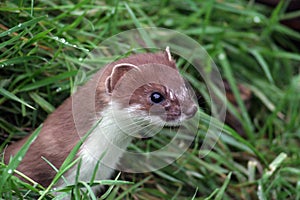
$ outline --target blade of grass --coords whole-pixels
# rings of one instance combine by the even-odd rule
[[[27,103],[23,100],[18,97],[12,93],[8,91],[3,88],[0,88],[0,94],[7,98],[11,99],[22,104],[23,105],[24,105],[33,110],[35,110],[35,108]]]
[[[115,200],[119,200],[123,199],[126,195],[130,194],[130,192],[131,192],[135,189],[142,185],[152,178],[152,176],[149,176],[147,177],[138,183],[134,184],[133,186],[129,188],[117,197]]]
[[[68,72],[62,73],[58,75],[44,79],[45,80],[38,81],[34,83],[26,85],[19,90],[20,92],[24,92],[32,90],[39,88],[43,86],[49,85],[57,82],[61,80],[69,78],[76,75],[78,71],[79,70],[73,70]]]
[[[264,182],[265,181],[271,177],[278,168],[282,165],[283,161],[287,158],[287,154],[282,152],[283,153],[281,153],[272,161],[268,167],[269,168],[264,174],[262,178]]]
[[[11,58],[7,60],[3,60],[0,64],[1,67],[5,67],[6,66],[20,64],[24,63],[38,59],[42,60],[46,60],[44,58],[37,56],[21,56],[23,57],[19,57]]]
[[[219,200],[223,199],[224,193],[229,184],[229,183],[231,179],[232,172],[230,172],[227,176],[224,182],[224,183],[216,195],[215,200]]]
[[[32,134],[25,143],[19,151],[14,155],[5,169],[1,177],[0,186],[0,192],[1,194],[4,185],[9,178],[10,177],[11,177],[14,171],[18,166],[22,160],[24,156],[28,150],[30,146],[35,140],[40,132],[42,127],[42,125],[40,125]]]
[[[26,22],[21,23],[17,25],[12,28],[1,33],[0,32],[0,37],[2,37],[13,33],[26,28],[27,27],[32,25],[36,25],[39,21],[41,21],[47,17],[45,16],[40,16],[42,17],[38,17],[33,19]]]
[[[97,199],[93,191],[92,190],[91,186],[89,184],[85,182],[80,181],[79,184],[81,184],[81,185],[85,187],[83,188],[86,188],[89,194],[89,198],[94,199],[92,200],[96,200]]]
[[[245,105],[241,97],[240,93],[237,87],[238,84],[237,84],[232,72],[231,67],[227,58],[226,55],[225,51],[222,51],[219,55],[219,59],[224,71],[224,74],[226,78],[229,83],[231,90],[232,88],[233,93],[238,105],[241,110],[241,115],[243,116],[244,120],[241,121],[244,125],[247,135],[247,136],[252,143],[254,139],[253,130],[253,126],[251,122],[250,117],[247,110]]]
[[[282,164],[285,159],[287,158],[287,154],[282,152],[274,159],[268,167],[268,168],[264,173],[262,177],[258,182],[258,186],[257,195],[259,200],[267,200],[268,195],[268,191],[266,191],[266,188],[269,187],[269,180],[270,178]]]
[[[30,93],[29,96],[39,105],[48,113],[52,113],[55,109],[56,108],[47,101],[35,92],[32,93]]]
[[[252,53],[252,54],[256,59],[261,66],[263,70],[264,71],[266,76],[271,84],[274,84],[274,81],[270,71],[269,67],[267,63],[261,55],[256,49],[253,49],[249,51]]]
[[[67,157],[64,161],[60,168],[58,172],[55,176],[52,181],[49,185],[43,192],[39,198],[39,200],[42,200],[45,196],[56,183],[63,174],[69,169],[77,163],[80,159],[81,158],[73,159],[75,158],[78,151],[83,143],[86,139],[93,131],[99,124],[102,121],[100,120],[84,135],[86,136],[82,137],[71,151]]]
[[[138,29],[139,32],[147,46],[145,47],[151,48],[156,47],[155,45],[147,33],[144,29],[141,28],[143,28],[140,23],[136,17],[134,13],[127,3],[124,2],[124,4],[134,23]]]
[[[111,185],[106,192],[102,195],[101,195],[100,199],[107,199],[107,198],[110,194],[114,187],[114,185]],[[115,178],[114,180],[117,181],[119,178],[121,174],[121,172],[119,172]]]

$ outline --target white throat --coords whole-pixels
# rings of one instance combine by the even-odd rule
[[[101,159],[95,179],[96,180],[105,180],[110,178],[116,166],[127,147],[130,143],[133,137],[125,133],[124,132],[121,127],[120,124],[116,123],[115,117],[123,117],[124,122],[126,122],[128,114],[127,110],[116,109],[116,105],[110,105],[107,109],[103,110],[101,122],[98,125],[88,137],[79,150],[78,155],[82,159],[79,177],[79,180],[89,182],[93,174],[99,159]],[[65,178],[69,182],[64,184],[62,180],[57,186],[58,187],[69,184],[73,184],[76,176],[77,167],[76,164],[73,168],[66,173]]]

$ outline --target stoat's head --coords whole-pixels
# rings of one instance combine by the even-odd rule
[[[106,94],[110,97],[111,105],[117,105],[118,109],[126,111],[133,120],[137,119],[152,124],[172,126],[178,126],[181,122],[194,116],[197,111],[197,106],[193,100],[193,96],[186,83],[179,73],[174,61],[171,56],[168,47],[165,52],[155,53],[138,54],[121,60],[112,64],[110,72],[105,81]]]

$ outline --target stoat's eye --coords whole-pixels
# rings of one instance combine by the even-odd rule
[[[150,97],[152,102],[156,104],[161,103],[165,99],[163,95],[158,92],[153,92]]]

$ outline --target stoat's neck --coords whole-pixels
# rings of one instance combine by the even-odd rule
[[[96,175],[95,180],[102,180],[109,179],[111,176],[124,151],[126,151],[127,146],[131,143],[132,137],[126,134],[122,131],[120,126],[115,122],[114,117],[113,106],[108,106],[102,113],[102,117],[101,121],[91,134],[88,137],[84,142],[79,151],[77,156],[81,158],[81,166],[79,176],[79,180],[89,182],[94,173],[94,171],[97,165],[100,158],[100,161]],[[65,176],[65,180],[67,180],[68,184],[74,184],[74,181],[77,174],[77,164],[70,169]],[[66,184],[61,180],[56,186],[59,188]],[[120,115],[126,114],[125,111],[120,110],[118,114]]]
[[[80,171],[79,180],[88,182],[93,175],[96,166],[99,159],[101,159],[98,168],[98,172],[96,175],[95,180],[102,180],[109,179],[117,164],[127,147],[131,143],[132,137],[124,133],[119,125],[115,122],[114,118],[116,113],[113,112],[112,106],[108,106],[107,108],[103,110],[101,122],[97,126],[84,142],[79,151],[78,156],[82,159]],[[65,178],[68,182],[68,184],[73,184],[77,173],[77,164],[72,168],[74,169],[69,170],[65,176]],[[125,111],[120,110],[118,115],[126,115]],[[57,184],[58,188],[66,184],[61,181],[61,182]]]
[[[109,105],[102,113],[102,117],[100,123],[95,129],[88,137],[79,151],[79,155],[86,157],[91,157],[96,160],[102,157],[101,162],[111,167],[115,167],[115,161],[119,161],[118,160],[126,149],[133,138],[124,131],[121,124],[117,123],[119,122],[121,116],[123,121],[130,121],[128,118],[129,116],[126,110],[116,109],[116,105]]]

